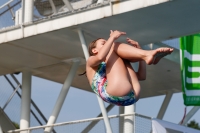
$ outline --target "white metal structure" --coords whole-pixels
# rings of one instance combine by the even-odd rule
[[[170,90],[169,92],[167,92],[164,100],[159,112],[157,118],[162,120],[166,111],[170,101],[173,94]]]
[[[47,124],[48,125],[54,124],[55,123],[61,109],[63,104],[68,92],[72,81],[75,75],[80,63],[80,60],[79,59],[75,59],[74,58],[73,63],[70,70],[64,83],[61,91],[58,98],[52,113]],[[46,128],[45,131],[47,133],[49,133],[53,130],[50,128]]]
[[[194,14],[200,10],[198,5],[200,4],[200,0],[194,0],[190,1],[186,0],[137,0],[111,1],[103,2],[99,0],[99,4],[90,5],[83,9],[77,10],[69,9],[74,11],[68,12],[64,12],[46,17],[40,20],[33,20],[34,13],[33,10],[34,7],[33,0],[22,0],[22,20],[13,27],[2,29],[0,32],[0,57],[5,57],[0,59],[0,75],[24,71],[24,67],[29,70],[28,78],[23,80],[25,84],[31,85],[30,76],[32,75],[47,79],[61,83],[66,79],[66,76],[70,69],[70,65],[63,62],[63,60],[71,60],[75,58],[84,59],[88,58],[87,48],[85,40],[89,42],[96,38],[100,37],[107,38],[109,35],[109,29],[116,29],[128,32],[128,37],[135,39],[143,46],[151,43],[154,46],[159,47],[164,45],[156,42],[158,42],[172,38],[199,32],[200,30],[198,18]],[[145,91],[142,91],[141,98],[162,95],[160,92],[160,88],[164,91],[176,90],[177,93],[181,91],[180,71],[178,62],[179,58],[175,59],[177,52],[174,52],[172,55],[168,56],[156,66],[148,66],[147,69],[148,73],[146,82],[141,84],[141,88],[145,88]],[[30,97],[31,87],[28,87],[28,90],[23,90],[22,107],[22,128],[28,128],[29,118],[28,109],[30,105]],[[77,76],[74,71],[70,78],[71,80],[74,74],[74,80],[69,82],[68,86],[72,85],[73,86],[90,92],[91,90],[86,78]],[[103,102],[98,97],[98,100],[103,116],[107,132],[112,132],[107,114]],[[48,123],[54,123],[61,107],[61,103],[54,106],[59,106],[54,112]],[[79,72],[85,70],[85,63],[76,68]],[[134,111],[132,106],[124,108],[126,113]],[[56,13],[56,11],[51,0],[50,2],[53,12]],[[58,103],[63,102],[65,96],[61,96],[62,98],[58,99]],[[165,73],[163,77],[161,74],[159,80],[157,77],[161,72]],[[168,98],[166,97],[167,104],[171,98],[170,94]],[[56,71],[58,76],[54,76],[52,70]],[[85,31],[85,37],[83,37],[82,31]],[[166,81],[174,83],[169,85]],[[82,48],[81,48],[79,39],[81,40]],[[162,103],[166,110],[166,104]],[[163,112],[160,116],[161,118],[164,114]],[[130,127],[134,124],[129,123]],[[75,32],[78,28],[78,34]],[[185,24],[191,25],[186,27]],[[124,41],[122,37],[120,41]],[[133,132],[133,128],[129,131]],[[133,117],[128,120],[133,120]],[[197,21],[190,21],[195,19]]]
[[[21,100],[22,98],[21,103],[21,113],[20,128],[21,129],[29,128],[30,124],[30,111],[31,95],[31,72],[28,70],[24,70],[22,73],[22,95]]]
[[[95,121],[99,122],[105,118],[101,117],[97,117],[99,118],[94,118],[81,120],[68,122],[52,124],[52,125],[39,126],[35,127],[31,127],[31,128],[9,131],[7,132],[10,133],[18,133],[22,131],[30,132],[35,130],[36,132],[39,129],[44,129],[49,127],[54,128],[59,127],[57,126],[61,126],[65,127],[69,126],[73,124],[79,124],[87,122],[95,122]],[[115,115],[109,116],[109,119],[117,119],[121,118],[123,119],[124,117],[128,117],[128,116],[141,118],[141,119],[144,123],[145,121],[146,127],[142,129],[139,129],[139,131],[143,131],[150,132],[151,130],[151,117],[146,116],[135,113],[131,113],[129,114],[125,114]],[[124,130],[125,132],[136,133],[135,130],[129,129],[130,128],[125,129],[124,127]],[[81,129],[77,128],[73,130],[77,130],[74,132],[82,132]],[[99,132],[100,130],[100,132],[104,132],[103,129],[104,128],[95,129]],[[64,133],[69,131],[64,130],[63,129],[61,133]],[[118,130],[114,130],[117,131],[118,133]],[[75,126],[78,127],[78,126],[79,125]],[[135,121],[134,122],[135,124]],[[79,130],[81,131],[78,131]]]
[[[153,118],[152,121],[152,133],[200,133],[200,131],[199,130],[184,126],[180,125],[165,121]]]
[[[108,116],[110,120],[123,118],[125,117],[132,116],[137,118],[139,120],[134,120],[134,124],[137,128],[133,130],[133,132],[130,131],[132,130],[128,128],[124,129],[125,132],[138,133],[146,133],[150,132],[155,133],[177,133],[175,132],[182,133],[200,133],[200,131],[195,129],[194,129],[184,126],[161,120],[149,117],[140,114],[134,113],[130,113],[132,114],[124,114]],[[8,133],[18,133],[22,131],[33,132],[40,132],[44,129],[48,127],[56,128],[59,127],[63,127],[63,130],[59,130],[60,132],[58,133],[63,133],[72,131],[73,132],[82,132],[82,129],[80,129],[82,124],[90,122],[90,123],[95,122],[99,122],[103,120],[103,117],[99,117],[97,118],[93,118],[75,121],[60,123],[49,125],[33,127],[27,129],[19,130],[8,131]],[[101,129],[103,128],[97,128],[92,132],[105,132]],[[72,125],[77,125],[75,126],[80,128],[74,128],[71,130],[68,128],[66,128],[71,126]],[[115,130],[116,133],[120,131],[119,127],[117,130]],[[65,130],[68,129],[70,130]]]
[[[0,9],[1,9],[6,6],[7,6],[12,2],[14,1],[12,0],[9,1],[1,6],[0,5]]]
[[[23,22],[26,23],[34,21],[33,20],[33,8],[34,8],[33,4],[33,0],[23,0],[24,10],[25,11],[21,13],[24,14],[23,20],[24,18]]]
[[[133,133],[134,131],[134,116],[127,116],[125,117],[124,118],[124,122],[123,120],[124,125],[124,129],[123,127],[124,131],[122,132],[127,133]],[[132,105],[124,107],[124,112],[125,114],[129,114],[135,112],[134,107],[134,105]],[[126,130],[129,129],[128,131]]]
[[[200,107],[198,106],[196,106],[192,108],[187,114],[184,120],[183,121],[182,125],[186,125],[187,123],[194,114],[198,111]]]
[[[1,128],[1,124],[0,126],[0,133],[4,133],[3,132]]]
[[[8,117],[3,110],[3,109],[0,108],[0,133],[2,133],[6,132],[10,130],[15,130],[16,129],[13,125],[11,121]]]

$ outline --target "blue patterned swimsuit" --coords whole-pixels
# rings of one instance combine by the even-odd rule
[[[96,73],[95,74],[93,78],[92,84],[91,86],[93,91],[99,96],[106,102],[120,106],[126,106],[134,104],[136,101],[135,96],[133,91],[131,91],[125,96],[120,97],[118,96],[113,96],[109,95],[106,91],[107,84],[108,84],[106,76],[106,63],[104,62],[102,62],[99,66]]]

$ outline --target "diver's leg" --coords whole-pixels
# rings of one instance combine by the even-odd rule
[[[116,43],[113,45],[113,49],[118,55],[118,56],[124,59],[128,59],[127,60],[135,62],[143,60],[148,64],[153,64],[151,63],[157,64],[159,61],[163,56],[157,56],[158,53],[164,53],[160,55],[166,54],[165,55],[169,54],[174,51],[173,50],[172,48],[166,48],[164,47],[153,50],[144,50],[136,48],[127,44],[121,43]],[[159,59],[156,59],[156,57],[159,57]],[[156,63],[154,63],[154,60],[156,60]]]
[[[139,81],[137,77],[136,73],[132,67],[129,61],[128,60],[124,60],[124,63],[127,69],[129,76],[130,82],[132,86],[134,92],[137,100],[139,99],[140,93],[140,89],[141,89]]]

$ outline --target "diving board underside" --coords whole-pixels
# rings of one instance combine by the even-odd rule
[[[159,0],[156,4],[144,3],[148,0],[140,0],[138,4],[136,0],[124,1],[123,2],[113,3],[113,17],[109,11],[112,9],[107,5],[78,13],[70,15],[62,15],[44,20],[36,21],[32,23],[26,24],[23,31],[19,26],[0,32],[0,75],[18,72],[26,69],[30,69],[33,75],[39,77],[61,83],[63,83],[66,77],[71,64],[62,61],[75,58],[80,58],[82,62],[73,81],[72,86],[83,90],[92,91],[85,76],[79,76],[77,75],[85,71],[85,67],[84,56],[78,34],[75,29],[80,28],[83,30],[87,43],[99,37],[108,38],[110,29],[115,29],[127,32],[127,36],[137,41],[142,45],[159,42],[165,40],[199,32],[200,28],[199,22],[200,18],[194,15],[195,14],[200,11],[199,4],[200,6],[200,1],[196,0],[173,0],[169,2]],[[180,68],[180,64],[171,61],[166,59],[163,59],[156,65],[147,66],[147,80],[141,82],[142,89],[141,96],[142,98],[161,95],[170,90],[177,92],[181,92]],[[130,4],[137,4],[137,7],[134,5],[132,10]],[[92,17],[87,17],[93,13],[97,14]],[[125,10],[119,4],[124,4]],[[124,41],[123,37],[120,41]]]

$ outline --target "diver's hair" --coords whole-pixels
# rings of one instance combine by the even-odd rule
[[[94,55],[94,53],[92,51],[93,48],[95,48],[97,43],[96,43],[99,39],[103,39],[102,38],[98,38],[94,40],[89,44],[88,49],[88,51],[90,56]],[[80,74],[78,74],[79,76],[86,75],[86,71]]]
[[[99,39],[103,39],[101,38],[99,38],[94,40],[89,44],[88,49],[88,51],[90,56],[94,55],[94,52],[93,54],[92,49],[96,47],[97,43],[96,43]]]
[[[80,74],[78,74],[79,76],[86,75],[86,71]]]

